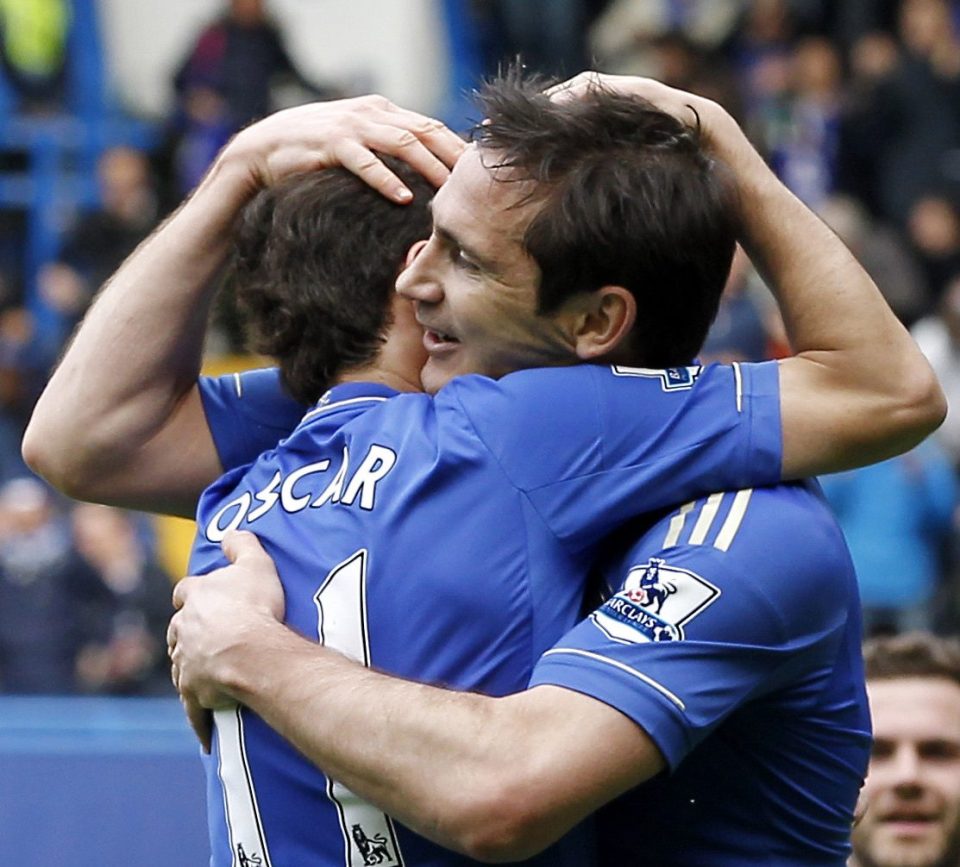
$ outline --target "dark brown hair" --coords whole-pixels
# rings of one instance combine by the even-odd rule
[[[429,202],[434,191],[427,181],[400,161],[381,157],[414,193],[414,201],[405,205],[394,204],[345,169],[332,169],[292,177],[259,193],[245,208],[236,227],[229,281],[235,290],[252,349],[277,359],[285,387],[300,402],[313,403],[343,370],[369,362],[376,356],[390,321],[390,304],[397,275],[412,244],[430,234]]]
[[[700,348],[716,312],[729,271],[739,228],[739,210],[735,187],[727,169],[708,157],[701,145],[698,120],[691,110],[692,127],[641,99],[597,87],[581,98],[554,102],[542,93],[546,81],[523,76],[514,70],[486,84],[479,96],[486,120],[472,132],[487,168],[506,167],[509,180],[535,182],[529,198],[542,204],[526,231],[523,245],[541,268],[540,309],[548,313],[573,294],[610,285],[624,286],[636,297],[638,312],[632,344],[635,365],[662,367],[688,363]]]

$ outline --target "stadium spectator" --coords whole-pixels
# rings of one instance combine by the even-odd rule
[[[947,182],[945,155],[960,144],[960,45],[946,0],[903,0],[900,7],[898,32],[903,48],[889,73],[882,76],[870,90],[871,101],[860,104],[860,114],[848,122],[849,127],[860,126],[864,129],[857,148],[859,160],[868,163],[867,174],[878,183],[876,202],[884,219],[900,224],[917,200],[935,190],[942,189]],[[882,50],[869,55],[882,70],[886,60]]]
[[[937,300],[943,295],[947,282],[960,272],[960,215],[955,204],[943,195],[924,195],[910,207],[907,220],[908,235],[925,276],[931,297]]]
[[[695,0],[677,3],[673,0],[651,0],[642,4],[628,0],[613,0],[593,23],[589,35],[590,49],[599,66],[606,72],[618,74],[648,75],[662,79],[664,70],[655,55],[664,38],[681,36],[698,52],[717,54],[731,36],[746,5],[746,0]],[[685,82],[667,76],[666,83],[681,87]]]
[[[166,657],[164,637],[168,620],[172,612],[170,601],[170,578],[149,553],[129,513],[104,506],[85,504],[75,507],[70,515],[76,549],[94,572],[101,585],[83,608],[82,627],[84,642],[77,656],[78,684],[83,691],[119,695],[161,695],[170,693],[169,665]]]
[[[0,70],[12,87],[16,109],[27,112],[49,112],[61,109],[64,96],[64,78],[71,10],[69,0],[0,0]]]
[[[772,166],[784,183],[810,207],[819,208],[836,189],[836,181],[842,94],[841,60],[836,48],[826,38],[808,37],[801,40],[793,49],[788,68],[788,86],[778,106],[772,102],[767,112],[760,115],[754,120],[754,132],[761,137],[757,143],[768,156]]]
[[[485,19],[487,59],[484,66],[492,73],[504,64],[509,64],[519,57],[527,68],[551,76],[567,76],[582,68],[587,58],[585,47],[585,35],[597,3],[590,0],[482,0],[472,5],[486,7],[479,13]]]
[[[923,274],[916,260],[898,233],[888,225],[872,218],[866,209],[855,199],[845,195],[830,196],[817,210],[820,216],[838,235],[858,259],[877,284],[888,303],[902,322],[909,327],[928,312],[932,305]]]
[[[306,99],[330,96],[331,90],[308,79],[299,69],[285,48],[280,31],[268,17],[264,0],[228,0],[225,13],[202,31],[174,77],[177,106],[173,120],[173,164],[179,197],[196,185],[219,150],[233,133],[251,121],[264,116],[277,108],[274,96],[282,80],[295,83],[303,90]]]
[[[78,613],[96,594],[96,579],[73,545],[69,525],[55,506],[49,491],[36,479],[25,477],[6,482],[0,489],[0,691],[21,694],[68,694],[77,691],[76,664],[83,637]]]
[[[854,197],[865,206],[871,215],[879,216],[883,213],[880,176],[883,170],[879,154],[889,135],[883,110],[884,106],[882,92],[898,67],[900,60],[900,49],[892,34],[884,31],[870,31],[858,37],[852,46],[848,55],[849,76],[845,88],[838,152],[838,189]],[[886,218],[892,224],[899,226],[903,220],[901,215]]]
[[[0,482],[27,475],[28,471],[18,453],[17,443],[21,440],[27,419],[47,377],[51,357],[38,337],[34,316],[26,308],[19,306],[0,307]]]
[[[853,831],[854,858],[850,867],[957,867],[960,863],[960,646],[956,639],[942,639],[923,633],[911,633],[892,638],[878,638],[866,643],[864,653],[875,743],[864,790],[865,814]]]
[[[767,290],[754,284],[756,275],[746,254],[738,246],[716,316],[700,354],[702,363],[744,361],[760,361],[770,357],[769,337],[765,323],[765,312],[764,305],[757,301],[756,295]],[[771,306],[772,299],[765,306]]]
[[[820,479],[846,537],[857,572],[864,612],[864,626],[867,634],[885,631],[929,630],[934,627],[936,601],[944,583],[945,569],[944,557],[954,525],[954,515],[958,502],[957,481],[952,462],[935,440],[927,441],[909,452],[880,463]]]
[[[107,149],[98,162],[98,181],[101,204],[100,210],[80,215],[73,229],[66,234],[58,261],[45,265],[38,275],[38,289],[42,299],[60,322],[55,332],[42,337],[52,345],[51,360],[57,356],[62,342],[83,315],[94,292],[153,229],[158,221],[158,202],[147,154],[126,146]]]

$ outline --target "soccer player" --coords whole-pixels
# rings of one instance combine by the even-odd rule
[[[956,639],[944,639],[918,632],[867,641],[864,654],[874,734],[873,751],[864,792],[866,811],[853,833],[854,867],[958,867],[960,863],[960,646]]]
[[[247,607],[245,597],[220,599],[191,620],[176,620],[170,635],[179,643],[182,623],[191,623],[190,640],[201,645],[191,656],[225,661],[237,675],[237,640],[225,648],[210,643],[209,615],[242,623],[258,661],[249,700],[276,728],[325,769],[428,836],[475,856],[520,858],[538,851],[603,801],[662,769],[667,755],[675,765],[751,694],[758,702],[743,711],[733,731],[748,741],[774,717],[792,722],[793,730],[783,734],[782,750],[818,743],[817,762],[800,785],[814,789],[806,801],[784,799],[784,791],[768,784],[762,793],[780,798],[767,814],[778,822],[766,833],[741,842],[744,820],[755,813],[755,801],[740,803],[685,850],[688,864],[701,854],[724,858],[771,843],[796,864],[812,858],[844,860],[846,833],[866,759],[866,716],[857,682],[858,622],[852,573],[840,537],[816,498],[800,487],[757,493],[755,509],[748,493],[711,498],[701,505],[684,534],[683,521],[693,504],[666,518],[629,557],[637,562],[636,582],[596,616],[609,632],[574,639],[562,652],[577,663],[585,657],[624,676],[615,687],[621,700],[631,697],[631,717],[577,693],[597,672],[552,675],[564,688],[545,687],[528,692],[522,705],[508,700],[474,719],[445,715],[446,693],[425,708],[414,693],[405,706],[414,720],[392,701],[390,682],[374,677],[374,689],[359,688],[349,707],[367,721],[345,729],[327,722],[346,718],[339,698],[322,710],[319,696],[329,695],[327,678],[315,684],[311,667],[318,658],[303,653],[316,645],[267,626],[262,603]],[[530,431],[531,423],[591,414],[593,401],[569,370],[516,373],[493,387],[489,380],[459,379],[440,390],[432,406],[410,397],[395,398],[335,429],[332,440],[325,426],[347,411],[337,388],[291,437],[244,476],[231,475],[204,495],[199,512],[206,537],[198,546],[195,565],[202,570],[215,560],[215,546],[232,527],[253,528],[280,559],[285,591],[273,601],[297,631],[321,638],[357,659],[403,675],[502,694],[507,671],[515,675],[525,663],[511,653],[522,617],[516,620],[516,590],[525,587],[533,619],[524,629],[536,646],[560,622],[566,570],[585,564],[568,558],[612,528],[609,516],[626,514],[616,498],[628,492],[631,507],[648,508],[650,493],[631,488],[640,465],[633,459],[626,477],[616,467],[625,431],[632,448],[654,434],[666,413],[673,447],[658,458],[665,465],[681,443],[686,419],[676,409],[685,391],[698,390],[679,375],[651,383],[649,370],[616,369],[654,386],[628,397],[650,403],[651,417],[637,429],[628,415],[609,425],[603,464],[594,463],[584,448],[595,436],[572,423],[561,441],[552,442],[548,427]],[[490,335],[484,344],[475,339],[492,323],[467,286],[455,282],[494,274],[516,291],[525,274],[503,253],[506,240],[517,235],[516,199],[526,192],[488,178],[480,164],[461,161],[434,203],[434,236],[400,280],[401,291],[418,300],[421,318],[430,313],[432,355],[423,377],[432,383],[475,367],[497,374],[515,345]],[[227,813],[248,816],[249,830],[235,828],[246,850],[284,852],[284,838],[309,832],[280,825],[270,793],[292,788],[291,770],[271,768],[283,754],[278,744],[263,754],[269,731],[248,710],[218,712],[219,767],[244,765],[239,758],[225,762],[225,747],[245,756],[257,791],[235,785],[233,809],[228,794]],[[665,666],[662,681],[685,689],[697,676],[683,673],[684,655],[701,659],[711,644],[727,653],[716,661],[716,682],[726,672],[721,696],[699,702],[695,724],[667,715],[647,693],[637,694],[638,668],[618,660],[616,642],[635,650],[655,646]],[[327,789],[339,809],[344,860],[360,859],[370,841],[379,841],[383,858],[399,861],[398,849],[417,862],[431,849],[337,783]],[[508,798],[509,786],[492,790],[459,751],[459,721],[470,743],[502,772],[483,720],[503,739],[503,758],[515,763],[517,791]],[[774,530],[782,517],[798,536],[805,531],[824,549],[806,565]],[[493,843],[488,820],[474,805],[492,803],[496,790],[498,817],[511,813],[522,831]],[[528,116],[530,107],[504,104],[491,111],[490,137],[516,132],[516,120]],[[698,792],[739,757],[734,748],[692,774],[685,791]],[[476,230],[476,188],[495,200],[501,232]],[[365,765],[331,759],[329,744],[345,738],[371,760]],[[538,333],[522,307],[514,307],[513,327],[533,334],[562,335],[562,321]],[[335,457],[348,443],[351,456],[358,442],[364,462],[351,480]],[[489,529],[501,523],[522,529],[522,547],[503,535],[492,550]],[[767,568],[748,585],[751,564],[774,542],[780,557],[765,556]],[[764,769],[783,757],[774,746],[756,758],[756,776],[765,783]],[[312,852],[328,851],[318,797]],[[486,471],[485,454],[492,442],[508,488]],[[184,586],[180,597],[217,592],[210,577]],[[467,513],[471,522],[446,522],[442,538],[432,544],[432,527],[446,516]],[[599,750],[563,749],[581,728]],[[492,415],[489,408],[522,393],[509,417]],[[367,492],[367,515],[333,508],[338,496],[360,507]],[[425,750],[413,746],[420,735],[424,747],[447,759],[434,767],[422,763]],[[543,524],[563,542],[564,556],[547,539],[533,543]],[[551,765],[558,772],[526,778],[531,765],[518,759],[526,752],[541,770]],[[511,564],[519,561],[545,567],[547,584],[534,567],[528,579]],[[592,108],[628,112],[625,104],[598,98]],[[653,117],[659,144],[672,132],[661,115]],[[668,687],[648,676],[657,697],[677,697]],[[438,514],[438,519],[413,522],[407,506],[413,502],[419,515]],[[785,612],[764,601],[780,589]],[[563,375],[564,391],[552,389],[547,374]],[[380,687],[389,703],[389,715],[378,715]],[[317,562],[329,564],[315,580],[309,573]],[[465,258],[468,278],[450,268]],[[225,780],[245,781],[242,772],[221,773]],[[207,703],[221,706],[218,695],[205,692]],[[663,806],[687,807],[674,795]],[[433,604],[422,612],[417,602],[425,596]],[[571,119],[589,126],[574,106]],[[561,131],[552,128],[549,139],[553,148]],[[480,243],[484,233],[504,245]],[[712,604],[725,591],[732,603]],[[522,351],[538,347],[528,335]],[[689,642],[681,641],[683,627],[692,630]],[[448,467],[457,467],[458,478],[447,479]],[[665,648],[670,637],[676,640],[672,656]],[[743,619],[754,620],[754,632],[744,628]],[[517,511],[516,488],[526,501]],[[445,567],[448,547],[457,559]],[[355,548],[362,538],[369,538],[369,548]],[[501,706],[512,724],[501,725]],[[818,778],[836,778],[826,789]],[[414,474],[402,463],[410,456]],[[308,777],[296,770],[300,786]],[[439,717],[429,715],[439,701]],[[624,613],[632,603],[635,619]],[[535,814],[537,823],[521,824]]]

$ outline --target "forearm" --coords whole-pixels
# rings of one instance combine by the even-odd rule
[[[209,309],[217,275],[227,255],[232,222],[251,192],[242,175],[229,165],[217,165],[189,200],[131,255],[99,294],[37,404],[23,443],[26,460],[60,489],[78,497],[182,512],[162,491],[166,458],[197,471],[196,493],[220,471],[195,390],[200,369]],[[165,431],[183,419],[184,434],[177,449],[162,448]],[[140,502],[137,487],[149,484],[156,488],[148,502]]]
[[[939,424],[944,405],[934,375],[905,328],[899,322],[866,272],[832,231],[775,177],[751,147],[722,149],[720,155],[734,170],[741,197],[743,246],[777,298],[795,356],[781,362],[785,475],[795,476],[832,471],[877,460],[906,450]]]
[[[228,679],[233,697],[255,711],[324,772],[413,829],[436,842],[482,860],[517,860],[542,850],[603,803],[658,770],[662,761],[638,727],[615,711],[588,698],[550,687],[498,699],[451,691],[396,679],[365,669],[343,657],[307,641],[280,626],[262,632],[233,658]]]

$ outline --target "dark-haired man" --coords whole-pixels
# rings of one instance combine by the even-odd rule
[[[852,834],[855,867],[958,867],[960,863],[960,643],[955,639],[946,639],[920,632],[873,639],[863,647],[874,734],[873,752],[864,791],[866,812]]]
[[[630,291],[616,285],[573,295],[551,311],[538,312],[536,266],[531,270],[529,257],[518,255],[524,220],[531,216],[521,212],[532,203],[518,204],[517,199],[527,193],[522,184],[493,186],[498,182],[479,173],[475,164],[466,163],[461,184],[436,205],[437,223],[433,237],[414,264],[403,291],[416,297],[422,312],[431,314],[432,333],[428,335],[428,347],[433,351],[435,364],[428,366],[428,375],[437,381],[475,367],[489,374],[499,375],[533,360],[558,361],[566,347],[568,358],[600,359],[616,347],[632,326],[635,315],[635,302]],[[479,438],[488,453],[509,458],[501,467],[516,492],[522,492],[523,505],[518,513],[516,501],[507,509],[498,509],[505,501],[493,497],[486,503],[482,497],[472,504],[474,509],[495,507],[500,519],[525,528],[528,540],[541,532],[541,524],[545,525],[555,539],[540,546],[536,553],[543,555],[541,562],[561,566],[558,557],[569,558],[572,548],[575,555],[584,549],[583,528],[576,525],[574,492],[596,495],[584,498],[584,506],[603,506],[602,512],[594,517],[588,530],[609,529],[623,505],[622,498],[632,499],[639,493],[629,486],[636,483],[635,479],[625,479],[605,461],[616,462],[620,450],[630,450],[630,420],[604,409],[600,415],[619,424],[607,424],[604,446],[610,448],[610,454],[582,452],[574,443],[559,442],[559,453],[537,461],[534,448],[526,448],[526,467],[516,452],[518,443],[523,447],[529,437],[527,417],[541,421],[557,415],[576,417],[577,413],[596,412],[588,395],[604,393],[604,376],[622,376],[621,386],[637,399],[641,394],[654,400],[659,390],[664,409],[671,402],[675,411],[682,403],[684,393],[704,389],[711,379],[722,394],[726,388],[733,404],[737,405],[739,395],[748,414],[766,403],[763,393],[752,388],[753,383],[745,381],[742,393],[736,387],[736,375],[725,384],[715,371],[697,378],[690,371],[686,380],[681,372],[655,374],[648,370],[618,366],[611,370],[597,368],[588,372],[585,378],[574,370],[568,372],[563,391],[557,387],[549,403],[544,399],[552,394],[545,389],[551,377],[546,374],[518,374],[504,379],[502,387],[489,385],[493,380],[463,379],[456,388],[443,390],[435,408],[425,410],[424,424],[411,433],[415,437],[423,433],[428,441],[432,431],[448,432],[457,438]],[[290,476],[278,470],[259,487],[244,489],[242,483],[236,496],[230,499],[230,492],[238,477],[234,475],[210,495],[212,503],[222,503],[204,524],[209,542],[219,541],[229,527],[244,525],[263,519],[258,528],[267,528],[271,511],[279,500],[284,509],[309,516],[308,508],[315,507],[319,516],[332,501],[363,508],[366,494],[368,510],[389,509],[390,500],[377,499],[388,486],[384,484],[379,494],[376,489],[396,463],[397,450],[377,442],[380,449],[374,456],[372,448],[364,453],[371,461],[364,460],[353,476],[348,476],[346,455],[329,486],[312,496],[310,485],[297,489]],[[291,622],[326,638],[328,618],[338,624],[336,631],[342,647],[363,658],[367,652],[365,644],[350,643],[347,633],[364,620],[333,618],[351,598],[351,592],[362,604],[367,595],[357,590],[365,588],[367,557],[352,557],[335,564],[313,598],[313,625],[309,622],[311,604],[298,596],[291,613],[288,600],[288,616]],[[347,859],[364,856],[364,847],[376,844],[378,853],[391,850],[388,844],[395,841],[391,834],[380,828],[387,818],[359,803],[336,785],[330,788],[331,799],[339,806],[344,835],[343,844]],[[458,643],[462,632],[476,631],[475,623],[463,617],[450,619],[451,612],[442,611],[441,617],[402,623],[397,634],[414,629],[419,643],[411,641],[411,650],[416,654],[416,647],[430,648],[420,633],[428,635],[437,630],[438,619],[451,646],[470,648],[470,644]],[[500,397],[531,382],[537,386],[525,394],[528,400],[520,405],[521,413],[498,433],[485,416],[470,412],[470,407],[482,406],[482,397],[490,397],[489,407],[510,403]],[[615,780],[619,786],[652,773],[663,763],[653,748],[631,749],[630,759],[623,764],[627,770]],[[490,559],[489,545],[475,550],[481,555],[477,563],[470,558],[477,541],[468,539],[465,548],[459,552],[474,573],[478,568],[489,574],[498,561]],[[557,459],[569,468],[551,491],[535,482],[543,470],[544,462]],[[490,334],[494,304],[488,298],[499,298],[509,317],[510,328],[506,335]],[[479,220],[476,205],[476,186],[494,198],[492,205],[499,222]],[[533,607],[535,617],[553,618],[554,627],[562,621],[557,602],[539,595],[541,605]],[[495,607],[508,619],[512,616],[509,605],[497,604],[495,595],[487,598],[481,593],[474,597],[473,615],[478,602],[482,602],[487,615]],[[307,475],[318,475],[332,468],[332,458],[326,458],[309,466],[311,471],[297,476],[297,483]],[[567,808],[559,827],[582,814],[585,805],[581,802]],[[302,746],[303,742],[269,711],[266,715],[278,728]],[[385,609],[381,618],[389,614],[396,620],[398,611],[413,612],[416,605],[398,606]],[[777,216],[794,223],[802,222],[802,218],[788,206]],[[758,249],[774,259],[778,258],[775,243],[772,251],[761,236],[757,241]],[[625,722],[631,735],[638,733],[634,725],[608,709],[622,731]],[[257,648],[265,659],[273,658],[270,652],[275,635]],[[282,688],[286,678],[272,674],[263,684]],[[248,815],[259,816],[254,795],[248,792]],[[850,262],[842,256],[830,263],[831,268],[850,266]],[[401,582],[390,588],[399,596],[410,591]],[[522,846],[539,848],[545,840],[538,838],[533,841],[523,841]],[[298,647],[292,647],[291,670],[297,669]],[[534,642],[542,642],[549,630],[543,631],[541,622]],[[319,419],[331,408],[343,411],[341,407],[321,407],[314,416]],[[771,263],[776,274],[782,267],[787,256]],[[427,672],[418,676],[444,680],[444,674]],[[283,447],[288,450],[297,448],[297,434]],[[467,653],[464,660],[477,665],[477,653]],[[401,404],[402,397],[382,408],[384,412]],[[507,576],[514,567],[507,563],[499,563]],[[452,525],[450,531],[457,530],[456,540],[464,539],[462,530]],[[406,750],[392,751],[402,763]],[[464,462],[460,471],[470,474],[470,462]],[[253,606],[254,617],[263,613],[263,606]],[[850,276],[856,284],[859,278],[854,265]],[[580,768],[589,775],[601,769],[595,765],[592,769]],[[662,415],[655,418],[648,421],[663,425]],[[469,789],[469,798],[478,797],[477,789]],[[567,551],[560,551],[554,545],[558,539]],[[245,715],[236,719],[242,723],[254,719]],[[605,782],[602,797],[609,797],[610,791]],[[687,448],[677,445],[676,459]],[[204,687],[202,675],[196,682],[196,689]],[[430,826],[430,820],[419,819],[421,827]],[[673,135],[690,135],[681,127]],[[475,590],[475,585],[468,581],[463,589]],[[297,682],[306,686],[310,683],[298,675]],[[372,410],[363,416],[364,422],[377,411]],[[481,786],[478,794],[482,799],[487,791]],[[477,848],[469,851],[483,853],[483,843]],[[752,372],[744,369],[741,373],[751,379]],[[501,545],[505,552],[515,550],[508,545]],[[448,593],[453,588],[447,579],[445,588]],[[603,491],[603,482],[609,482],[610,490]],[[685,474],[680,480],[681,487],[687,483]],[[548,690],[549,696],[565,691]],[[497,516],[490,516],[490,523],[495,525]],[[492,338],[485,347],[482,337]],[[392,855],[383,857],[397,858],[395,846]],[[677,415],[675,421],[690,421]],[[454,627],[455,621],[463,625],[459,630]],[[459,569],[450,574],[459,574],[467,570]],[[432,497],[437,491],[428,485]],[[654,388],[646,388],[642,383],[653,384]],[[346,821],[351,817],[359,817],[358,821]],[[682,423],[671,435],[684,428]],[[654,426],[643,432],[648,436]],[[295,712],[294,706],[281,702]],[[353,612],[366,610],[362,605]],[[456,661],[445,659],[443,665]],[[307,571],[301,563],[300,573]],[[465,427],[458,419],[469,422]],[[786,466],[791,464],[785,453]],[[365,702],[368,717],[370,705]],[[800,454],[810,455],[801,448]],[[558,491],[563,497],[555,499]]]

